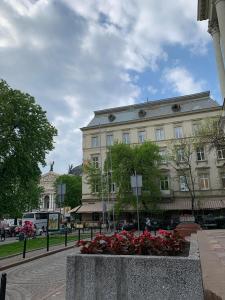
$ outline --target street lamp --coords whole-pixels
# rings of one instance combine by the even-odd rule
[[[131,185],[133,192],[136,196],[136,200],[137,216],[138,228],[138,232],[140,231],[140,227],[139,210],[139,200],[138,196],[141,195],[142,179],[142,175],[137,175],[136,170],[135,171],[135,175],[131,176]]]

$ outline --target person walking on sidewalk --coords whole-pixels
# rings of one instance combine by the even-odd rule
[[[1,241],[5,241],[5,228],[3,223],[1,221],[0,224],[0,233]]]

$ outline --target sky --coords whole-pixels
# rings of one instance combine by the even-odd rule
[[[41,170],[47,173],[50,162],[54,161],[54,171],[60,173],[67,173],[69,164],[78,165],[82,163],[82,135],[80,128],[86,126],[93,117],[93,111],[118,106],[166,98],[211,90],[211,96],[221,104],[221,99],[211,36],[207,32],[207,21],[197,22],[197,0],[64,0],[0,0],[0,78],[4,79],[12,87],[31,94],[47,113],[48,120],[58,129],[58,135],[55,140],[55,149],[48,154],[46,158],[47,166]]]

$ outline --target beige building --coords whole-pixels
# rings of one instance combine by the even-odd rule
[[[198,6],[197,19],[200,21],[204,20],[208,20],[208,32],[211,34],[213,41],[215,52],[217,67],[220,85],[221,93],[223,101],[225,100],[225,65],[224,61],[225,55],[225,0],[198,0]]]
[[[56,194],[54,185],[55,181],[60,175],[52,171],[49,171],[41,176],[40,185],[43,189],[43,193],[41,194],[40,205],[40,210],[49,211],[59,211],[59,209],[56,204]]]
[[[176,140],[180,140],[185,137],[191,137],[201,121],[207,118],[221,115],[221,107],[211,98],[209,92],[201,93],[131,105],[127,106],[95,111],[94,117],[88,125],[81,129],[83,133],[83,162],[90,160],[96,165],[102,166],[106,157],[107,146],[112,145],[115,141],[132,144],[139,144],[147,140],[155,142],[160,148],[160,153],[163,157],[168,151],[172,141]],[[225,172],[224,168],[225,156],[225,150],[221,149],[208,152],[207,146],[197,151],[193,158],[194,168],[194,172],[197,179],[196,184],[196,210],[208,210],[221,209],[225,208]],[[158,204],[160,209],[167,212],[181,214],[191,212],[191,204],[190,195],[186,188],[182,178],[175,169],[171,166],[171,162],[165,159],[162,163],[161,168],[164,175],[160,183],[160,187],[163,201]],[[112,199],[116,199],[116,186],[108,199],[98,200],[91,191],[86,182],[85,176],[83,176],[82,189],[83,194],[82,199],[83,204],[76,212],[82,214],[82,220],[96,220],[101,216],[102,212],[112,208],[113,204]]]

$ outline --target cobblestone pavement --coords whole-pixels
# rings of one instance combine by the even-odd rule
[[[7,285],[6,300],[65,300],[65,289],[66,267],[66,256],[80,250],[77,248],[75,249],[65,250],[65,251],[36,260],[10,269],[6,270],[7,276]]]

